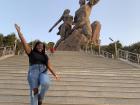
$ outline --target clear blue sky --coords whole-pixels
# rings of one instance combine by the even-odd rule
[[[79,8],[78,0],[0,0],[0,33],[2,33],[5,35],[10,34],[8,33],[16,32],[14,28],[14,23],[15,23],[19,24],[24,35],[28,42],[32,40],[38,39],[42,41],[46,41],[47,42],[52,41],[56,42],[59,38],[56,34],[58,30],[57,27],[50,33],[48,33],[49,28],[57,21],[63,12],[63,10],[67,8],[71,10],[71,15],[75,16],[74,15],[75,11]],[[108,37],[112,37],[112,39],[116,40],[120,40],[123,45],[127,45],[140,41],[140,11],[139,13],[140,8],[139,3],[140,5],[140,0],[100,0],[100,2],[94,7],[90,18],[91,22],[98,20],[102,24],[101,35],[101,40],[102,44],[108,44],[111,42],[108,38]]]

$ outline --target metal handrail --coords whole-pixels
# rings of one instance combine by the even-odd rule
[[[103,50],[100,51],[100,53],[98,53],[93,49],[87,48],[89,49],[83,50],[87,53],[88,53],[102,56],[107,58],[111,58],[116,59],[114,58],[119,59],[121,59],[132,62],[133,63],[135,63],[140,64],[140,54],[135,53],[127,51],[120,49],[118,49],[117,53],[117,57],[113,57],[115,56],[111,53]]]
[[[87,53],[91,54],[98,55],[102,56],[106,58],[114,58],[114,55],[112,53],[102,50],[99,52],[98,52],[93,49],[89,47],[88,48],[84,49],[86,50],[80,49]]]
[[[131,62],[140,64],[140,54],[134,53],[127,51],[119,49],[118,50],[118,58],[120,58]]]
[[[5,47],[0,47],[0,57],[7,55],[14,54],[14,50],[13,47],[9,46]]]

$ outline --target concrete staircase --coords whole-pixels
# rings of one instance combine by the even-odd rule
[[[91,55],[86,54],[81,52],[68,52],[56,52],[54,56],[49,56],[53,67],[56,72],[59,72],[61,79],[60,81],[55,81],[52,75],[49,76],[52,77],[52,83],[50,88],[45,98],[43,105],[140,105],[140,68],[135,67],[127,64],[121,61],[117,60],[108,59]],[[29,105],[29,89],[27,81],[28,64],[28,60],[27,56],[14,56],[0,61],[0,105]]]

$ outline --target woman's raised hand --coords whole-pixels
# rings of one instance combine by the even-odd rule
[[[15,27],[18,33],[19,31],[20,33],[20,27],[16,24],[15,23]]]

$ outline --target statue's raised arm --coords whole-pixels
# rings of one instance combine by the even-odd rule
[[[100,0],[86,0],[88,1],[88,5],[93,6],[97,4]]]

